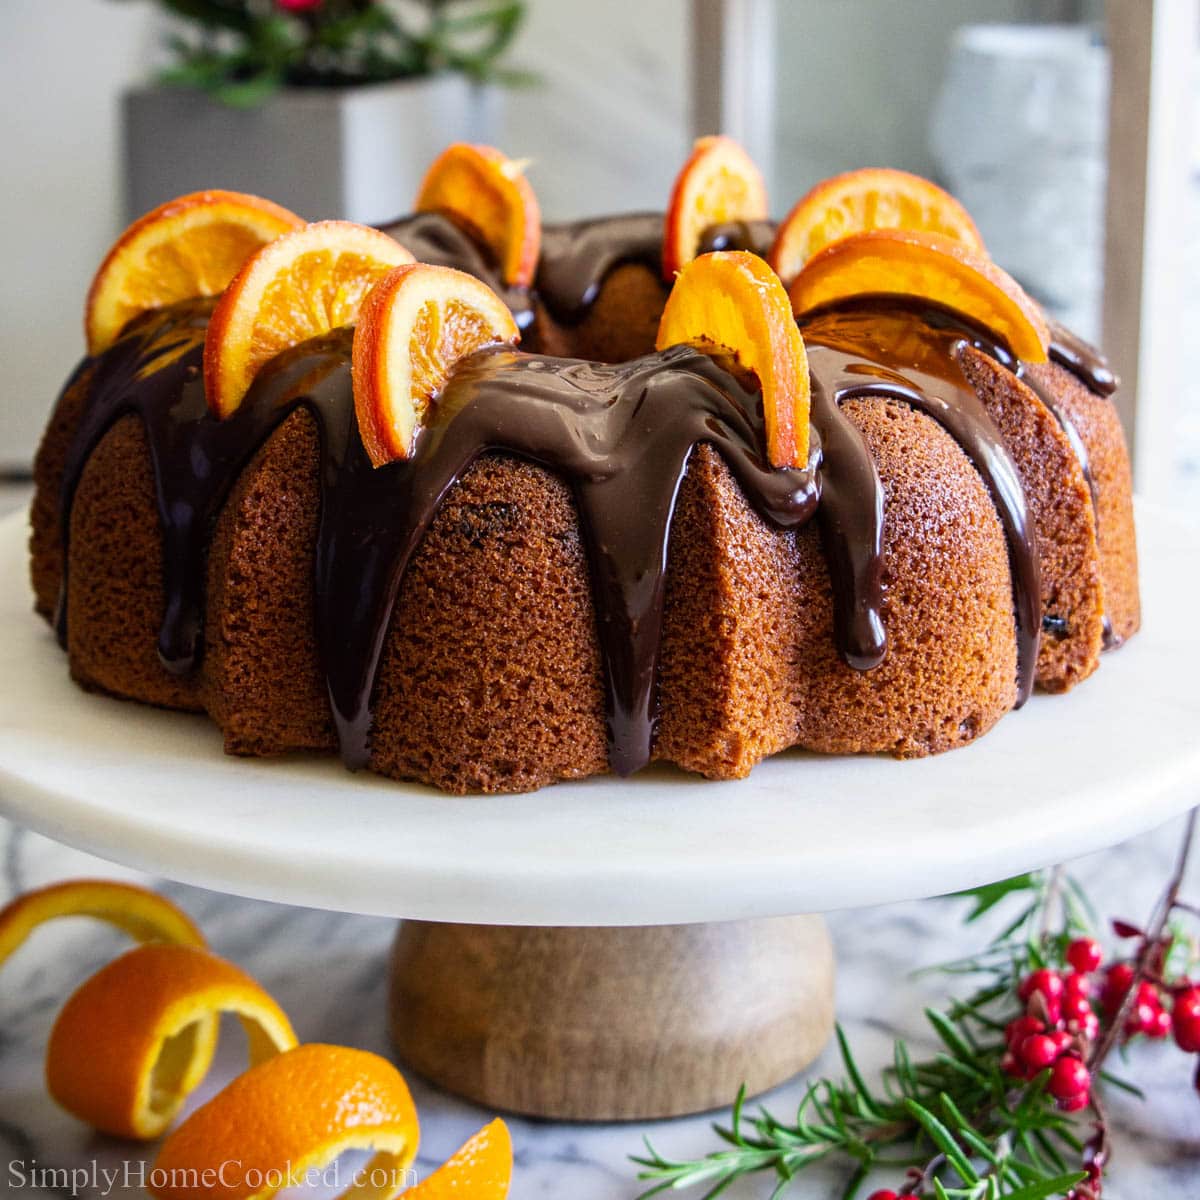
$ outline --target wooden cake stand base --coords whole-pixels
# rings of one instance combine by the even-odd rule
[[[489,1108],[563,1120],[638,1120],[683,1115],[726,1105],[744,1082],[750,1095],[760,1093],[798,1073],[816,1057],[832,1033],[834,962],[825,922],[818,916],[801,916],[726,923],[618,928],[550,928],[402,922],[392,952],[391,1029],[403,1063],[439,1086]]]

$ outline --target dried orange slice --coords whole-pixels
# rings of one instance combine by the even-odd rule
[[[101,920],[123,931],[139,942],[157,941],[202,947],[206,944],[203,936],[188,916],[166,897],[140,886],[110,881],[82,879],[54,884],[22,895],[0,910],[0,967],[40,925],[57,918],[83,916]]]
[[[108,347],[127,323],[140,313],[193,297],[220,294],[253,251],[277,237],[304,224],[301,218],[268,200],[242,193],[214,190],[184,195],[155,208],[128,227],[108,252],[91,284],[84,313],[88,352],[94,356]]]
[[[471,227],[494,253],[505,284],[527,287],[533,281],[540,252],[541,230],[540,208],[535,194],[524,174],[525,163],[507,158],[502,152],[490,146],[459,143],[450,145],[431,165],[421,185],[415,204],[416,211],[441,211],[453,214]]]
[[[280,237],[253,254],[226,289],[210,318],[204,353],[204,382],[210,411],[224,419],[238,408],[259,369],[282,350],[355,321],[361,301],[373,284],[391,269],[414,258],[402,245],[378,230],[344,221],[321,221]]]
[[[298,1184],[348,1150],[374,1149],[375,1153],[344,1192],[360,1200],[388,1200],[402,1190],[417,1149],[420,1131],[413,1101],[401,1074],[385,1059],[362,1050],[308,1043],[250,1069],[189,1117],[166,1141],[149,1175],[148,1190],[160,1200],[198,1200],[202,1197],[224,1200],[266,1200],[284,1188]],[[194,1180],[212,1181],[198,1192]]]
[[[922,298],[963,313],[999,335],[1015,355],[1027,362],[1045,362],[1051,334],[1040,308],[1009,275],[986,258],[962,244],[936,235],[898,230],[875,230],[842,239],[827,247],[805,266],[790,288],[792,306],[797,315],[856,296],[874,294],[901,295]]]
[[[396,267],[373,288],[364,302],[354,336],[352,366],[353,385],[360,435],[375,466],[411,455],[419,424],[445,385],[456,361],[490,344],[518,342],[520,333],[510,312],[501,299],[477,278],[451,268],[424,264]]]
[[[877,228],[894,228],[931,233],[959,241],[980,254],[987,255],[982,239],[969,214],[955,198],[928,180],[906,172],[890,169],[862,169],[833,177],[815,186],[797,203],[779,227],[768,260],[787,285],[808,261],[829,244],[847,236]]]
[[[730,353],[742,368],[756,374],[761,384],[769,459],[775,467],[804,467],[808,459],[809,437],[810,383],[806,351],[781,282],[764,260],[746,251],[728,251],[709,253],[693,260],[681,270],[666,303],[655,344],[660,350],[679,343]]]
[[[504,1121],[497,1118],[474,1135],[449,1159],[431,1175],[403,1194],[407,1200],[458,1200],[467,1196],[472,1200],[506,1200],[511,1184],[513,1157],[511,1137]]]
[[[193,946],[154,944],[134,948],[102,969],[72,994],[53,1027],[46,1059],[46,1080],[51,1095],[62,1107],[98,1130],[116,1136],[148,1140],[160,1136],[209,1069],[216,1043],[218,1013],[236,1013],[246,1030],[251,1064],[262,1062],[295,1046],[297,1040],[285,1013],[255,981],[231,963]]]
[[[676,178],[665,219],[663,245],[663,275],[669,283],[681,268],[695,257],[705,230],[718,223],[765,219],[768,214],[766,189],[761,173],[744,149],[733,139],[723,136],[707,136],[696,141],[691,155]]]

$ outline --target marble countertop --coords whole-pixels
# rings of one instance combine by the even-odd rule
[[[9,962],[0,983],[0,1194],[34,1200],[76,1195],[82,1200],[141,1195],[136,1186],[34,1187],[19,1180],[19,1163],[46,1168],[116,1167],[149,1160],[148,1149],[96,1136],[54,1105],[42,1084],[42,1055],[56,1012],[71,990],[123,947],[119,937],[88,922],[64,921],[43,930]],[[170,883],[158,884],[199,922],[215,949],[255,974],[288,1011],[302,1040],[338,1042],[388,1053],[385,1022],[386,958],[395,922],[247,901]],[[962,904],[933,900],[834,914],[830,920],[839,959],[838,1011],[865,1068],[880,1069],[889,1058],[893,1036],[904,1035],[917,1046],[928,1045],[921,1014],[924,1005],[940,1003],[947,981],[936,975],[913,976],[914,969],[968,952],[981,944],[979,927],[961,928]],[[1116,1126],[1116,1156],[1105,1200],[1194,1200],[1200,1193],[1200,1100],[1190,1088],[1191,1065],[1172,1045],[1138,1049],[1135,1076],[1148,1092],[1145,1103],[1110,1095]],[[692,1157],[714,1147],[708,1116],[647,1124],[577,1125],[511,1120],[517,1166],[512,1196],[599,1200],[636,1197],[639,1187],[627,1155],[638,1150],[644,1133],[667,1155]],[[1169,868],[1180,830],[1177,823],[1081,862],[1074,869],[1107,913],[1142,919]],[[53,880],[81,875],[144,878],[0,821],[1,900]],[[422,1122],[421,1171],[432,1170],[491,1115],[411,1079]],[[214,1073],[191,1103],[198,1103],[240,1069],[245,1046],[234,1028],[224,1029]],[[840,1194],[837,1173],[815,1173],[788,1193],[800,1200],[820,1200]],[[767,1104],[783,1114],[795,1106],[803,1084],[798,1079],[765,1097]],[[729,1191],[731,1197],[767,1197],[771,1185],[762,1179]],[[813,1069],[836,1074],[836,1056],[828,1049]],[[1200,894],[1199,863],[1191,878],[1191,894]]]

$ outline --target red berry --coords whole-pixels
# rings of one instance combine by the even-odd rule
[[[1001,1068],[1006,1074],[1014,1076],[1020,1076],[1024,1074],[1022,1066],[1018,1061],[1016,1056],[1011,1051],[1005,1053],[1002,1057],[1000,1063]]]
[[[1064,982],[1064,1003],[1068,1003],[1082,999],[1087,999],[1092,994],[1092,983],[1087,975],[1074,971],[1066,976]]]
[[[1057,1101],[1057,1106],[1061,1111],[1070,1112],[1075,1112],[1080,1111],[1089,1105],[1089,1097],[1087,1093],[1082,1093],[1073,1096],[1062,1098]]]
[[[866,1200],[900,1200],[898,1193],[889,1189],[883,1189],[873,1192]]]
[[[1100,1030],[1099,1018],[1094,1013],[1089,1011],[1086,1015],[1078,1018],[1072,1018],[1067,1024],[1071,1032],[1089,1041],[1095,1040]]]
[[[1066,955],[1067,961],[1076,971],[1084,974],[1094,971],[1101,965],[1103,957],[1101,948],[1098,942],[1090,938],[1082,938],[1072,941],[1068,947]]]
[[[1200,1053],[1200,1016],[1185,1015],[1181,1017],[1176,1011],[1173,1022],[1175,1040],[1180,1049],[1188,1053]]]
[[[1114,1014],[1120,1007],[1133,984],[1134,974],[1133,967],[1126,963],[1119,963],[1110,967],[1107,972],[1101,995],[1101,1003],[1107,1013]]]
[[[1073,1036],[1067,1031],[1057,1030],[1048,1035],[1054,1044],[1058,1052],[1056,1058],[1070,1050],[1073,1046],[1074,1040]]]
[[[1177,994],[1173,1004],[1173,1013],[1176,1019],[1200,1018],[1200,988],[1192,987]]]
[[[1057,1099],[1063,1100],[1082,1095],[1086,1098],[1091,1082],[1090,1074],[1080,1058],[1072,1053],[1058,1059],[1053,1068],[1047,1090]]]
[[[1092,1012],[1090,1001],[1084,996],[1068,996],[1064,998],[1062,1007],[1063,1017],[1067,1021],[1084,1018]]]
[[[1153,1026],[1145,1032],[1153,1039],[1165,1039],[1171,1035],[1173,1027],[1172,1015],[1160,1007],[1155,1015]]]
[[[1054,1064],[1064,1051],[1054,1036],[1040,1034],[1029,1037],[1021,1044],[1019,1052],[1020,1059],[1029,1067],[1040,1071]]]
[[[1033,972],[1022,981],[1018,990],[1018,994],[1021,999],[1028,1001],[1035,992],[1039,992],[1048,1000],[1057,999],[1063,995],[1064,986],[1062,978],[1057,972],[1043,968]]]
[[[1046,1027],[1043,1022],[1033,1017],[1026,1015],[1011,1021],[1006,1028],[1006,1040],[1010,1049],[1014,1049],[1022,1043],[1027,1037],[1044,1032]]]

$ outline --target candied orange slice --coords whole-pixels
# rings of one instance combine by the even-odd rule
[[[706,136],[696,141],[691,155],[676,178],[665,219],[663,245],[663,274],[668,283],[685,264],[695,258],[705,230],[718,223],[765,219],[768,214],[766,189],[761,173],[744,149],[734,140],[725,136]]]
[[[1050,339],[1049,327],[1039,307],[1010,276],[985,257],[961,243],[929,234],[898,230],[874,230],[842,239],[828,246],[805,266],[789,289],[792,305],[798,315],[856,296],[878,294],[910,296],[925,299],[962,313],[996,333],[1019,358],[1028,362],[1045,362]]]
[[[473,1200],[506,1200],[510,1189],[513,1166],[513,1154],[510,1134],[503,1120],[495,1119],[473,1136],[444,1164],[416,1186],[403,1193],[408,1200],[456,1200],[467,1197]]]
[[[89,354],[96,355],[108,347],[135,315],[193,297],[220,294],[253,251],[277,237],[304,224],[301,218],[268,200],[242,193],[214,190],[184,195],[157,207],[130,225],[108,252],[92,282],[86,302],[85,329]]]
[[[373,1157],[359,1169],[343,1194],[359,1200],[389,1200],[403,1189],[420,1140],[417,1113],[403,1077],[385,1058],[360,1050],[308,1043],[250,1069],[195,1112],[167,1139],[150,1173],[148,1190],[160,1200],[195,1200],[200,1195],[228,1200],[267,1200],[285,1187],[295,1186],[348,1150],[375,1150]],[[220,1181],[197,1193],[195,1179]]]
[[[362,300],[373,284],[393,267],[414,261],[412,255],[393,239],[378,230],[344,221],[321,221],[282,236],[254,253],[225,290],[210,319],[204,352],[204,380],[209,409],[224,419],[237,409],[261,367],[282,350],[354,322]]]
[[[355,404],[362,440],[375,467],[411,454],[419,425],[445,385],[455,362],[483,347],[499,343],[515,344],[521,335],[510,312],[501,299],[477,278],[451,268],[424,264],[398,266],[381,280],[364,301],[354,336],[352,370]]]
[[[805,347],[781,282],[764,260],[743,250],[706,253],[683,267],[669,296],[660,323],[656,343],[660,350],[679,343],[731,355],[740,367],[756,375],[761,385],[769,460],[776,467],[805,467],[809,448],[810,381]]]
[[[80,987],[63,1008],[52,1030],[45,1064],[48,1091],[63,1108],[96,1129],[115,1136],[148,1140],[160,1136],[207,1072],[216,1046],[219,1013],[236,1013],[246,1030],[251,1063],[262,1062],[297,1045],[289,1020],[272,998],[251,978],[229,962],[193,946],[154,944],[135,948],[109,964]]]
[[[890,169],[862,169],[833,177],[815,186],[797,203],[779,227],[768,260],[787,285],[792,281],[807,261],[831,243],[848,236],[880,227],[932,233],[958,241],[982,255],[987,254],[981,237],[969,214],[955,198],[928,180],[906,172]]]
[[[139,942],[157,941],[202,947],[206,944],[203,936],[188,916],[166,897],[140,886],[104,880],[80,879],[53,884],[21,895],[0,911],[0,967],[40,925],[59,918],[81,916],[100,920],[121,930]]]
[[[494,254],[505,284],[527,287],[533,281],[540,252],[541,230],[540,208],[535,194],[524,174],[525,163],[507,158],[502,152],[490,146],[459,143],[450,145],[431,165],[419,189],[415,211],[448,211],[471,227]]]

